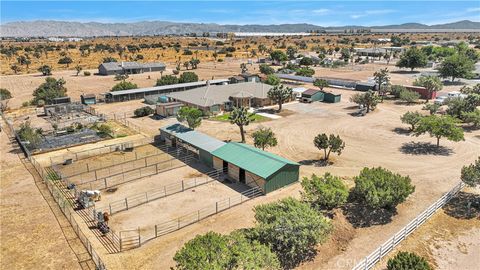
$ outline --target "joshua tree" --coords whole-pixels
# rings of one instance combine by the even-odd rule
[[[244,127],[250,124],[250,122],[254,121],[253,117],[253,114],[249,114],[247,108],[245,107],[235,107],[231,113],[230,112],[229,119],[231,124],[235,124],[239,127],[241,135],[241,142],[245,144],[245,140]]]
[[[281,112],[283,103],[288,100],[292,97],[292,90],[290,87],[286,87],[283,85],[275,85],[274,87],[269,90],[267,94],[270,99],[275,101],[278,103],[279,107],[278,112]]]

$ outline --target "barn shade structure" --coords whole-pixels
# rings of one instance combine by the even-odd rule
[[[162,141],[171,146],[181,145],[198,155],[199,160],[204,164],[215,169],[224,171],[230,180],[243,183],[251,187],[260,187],[265,194],[298,181],[299,175],[299,164],[276,155],[253,147],[248,145],[234,142],[226,143],[202,133],[189,128],[177,123],[160,129]]]
[[[189,128],[178,123],[164,127],[160,129],[162,141],[165,141],[167,145],[171,146],[175,146],[180,145],[196,154],[201,162],[210,167],[213,167],[213,159],[212,152],[225,144],[225,142],[219,140],[202,133]]]

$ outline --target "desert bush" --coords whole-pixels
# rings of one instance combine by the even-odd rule
[[[395,208],[400,203],[406,200],[407,197],[415,191],[415,187],[411,184],[411,180],[409,176],[401,176],[381,167],[375,168],[364,168],[358,176],[354,177],[355,182],[355,186],[352,192],[357,199],[368,207],[376,209],[384,208],[391,209]]]
[[[399,252],[392,258],[388,260],[387,265],[387,270],[432,270],[431,266],[428,263],[424,258],[419,256],[414,253],[406,252]]]

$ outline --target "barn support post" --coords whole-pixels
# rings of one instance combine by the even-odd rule
[[[138,246],[141,246],[141,240],[140,229],[138,226]]]

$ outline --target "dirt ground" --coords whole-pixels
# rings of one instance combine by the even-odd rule
[[[377,264],[376,269],[385,269],[388,259],[394,257],[399,251],[413,252],[427,259],[430,264],[436,269],[457,269],[472,270],[477,269],[480,264],[480,241],[480,210],[472,207],[469,212],[467,209],[468,201],[480,197],[480,189],[466,188],[435,214],[425,223],[398,246],[385,258],[381,262]]]
[[[251,133],[260,126],[271,127],[277,136],[278,146],[266,150],[301,163],[301,176],[309,176],[313,173],[322,174],[327,171],[347,179],[358,174],[363,167],[381,166],[398,173],[410,176],[417,190],[406,201],[398,207],[396,215],[387,218],[384,222],[374,223],[366,227],[354,224],[354,220],[348,212],[340,213],[333,221],[336,226],[336,231],[328,242],[318,248],[319,252],[315,259],[299,267],[301,269],[349,269],[400,229],[458,182],[461,167],[474,161],[478,157],[480,146],[480,130],[466,131],[464,141],[456,143],[442,139],[440,148],[431,147],[435,140],[427,135],[416,137],[409,136],[405,131],[407,127],[400,120],[400,116],[407,111],[421,111],[422,104],[408,106],[386,101],[378,106],[377,110],[364,117],[355,117],[350,115],[358,109],[348,100],[354,91],[327,88],[342,95],[342,101],[336,104],[318,103],[307,104],[297,103],[284,104],[284,108],[295,113],[265,123],[253,123],[246,127],[247,143],[252,144]],[[300,184],[294,184],[265,196],[260,197],[170,234],[148,242],[140,248],[117,254],[107,254],[99,242],[94,244],[109,268],[114,269],[130,268],[137,269],[154,268],[167,269],[174,265],[173,255],[184,243],[198,234],[206,233],[211,230],[222,233],[254,225],[253,206],[289,196],[299,196]],[[321,152],[313,146],[313,139],[318,133],[337,134],[346,142],[346,147],[341,156],[332,156],[333,164],[326,167],[316,165],[321,156]],[[225,122],[204,120],[198,130],[222,140],[240,141],[239,127]],[[315,76],[332,76],[365,80],[373,75],[373,70],[381,67],[365,65],[366,70],[338,70],[318,69]],[[134,123],[147,128],[152,135],[158,134],[158,128],[175,121],[174,119],[157,120],[148,117],[131,119]],[[98,109],[112,112],[123,110],[123,104],[132,108],[141,105],[141,101],[133,101],[128,103],[99,105]],[[414,80],[410,75],[392,73],[392,82],[406,84]],[[197,72],[210,76],[214,73],[206,65]],[[90,87],[94,91],[101,92],[100,87],[92,80]],[[232,74],[239,73],[239,64],[231,64]],[[459,88],[459,86],[448,86],[442,91],[446,92]],[[41,159],[48,164],[49,156],[45,154]],[[77,150],[69,149],[58,152],[65,153]],[[92,148],[92,145],[85,145],[84,149]],[[114,85],[112,77],[108,83]],[[90,85],[82,81],[81,85]],[[147,73],[138,76],[148,76]]]
[[[114,214],[109,221],[109,225],[116,231],[139,228],[143,239],[152,235],[154,225],[171,221],[183,216],[194,213],[200,210],[204,212],[210,211],[215,213],[216,202],[236,196],[240,196],[239,191],[247,190],[247,187],[239,184],[224,184],[217,181],[215,181],[160,199],[152,201],[134,208]],[[145,191],[151,190],[162,187],[166,184],[180,183],[181,179],[175,173],[179,172],[177,170],[159,174],[154,177],[133,181],[119,187],[122,191],[117,194],[108,197],[107,199],[115,201],[123,198],[122,197],[135,195]],[[130,187],[136,189],[132,191],[124,190]],[[184,167],[182,169],[193,169]]]
[[[0,158],[1,162],[0,181],[0,243],[1,249],[0,253],[1,269],[81,269],[77,259],[66,237],[75,237],[75,235],[64,235],[51,209],[36,187],[33,177],[21,162],[18,155],[23,155],[15,141],[11,141],[4,132],[0,132]]]
[[[480,145],[480,130],[465,132],[465,141],[454,143],[442,139],[440,149],[431,148],[434,139],[428,136],[412,137],[405,133],[406,126],[400,122],[400,116],[407,111],[421,111],[422,104],[407,106],[385,100],[376,110],[365,117],[355,117],[349,114],[357,110],[355,104],[349,102],[349,98],[354,92],[349,90],[329,89],[334,92],[342,94],[342,101],[336,104],[318,103],[307,104],[295,103],[285,104],[284,108],[296,113],[264,123],[253,123],[246,127],[247,143],[253,143],[250,134],[260,126],[271,127],[277,136],[278,146],[267,150],[301,163],[301,175],[321,174],[327,171],[347,179],[358,174],[363,167],[381,166],[404,175],[409,175],[416,187],[415,193],[409,197],[407,201],[398,207],[396,215],[390,217],[384,222],[365,227],[359,225],[352,227],[353,218],[346,213],[333,221],[340,224],[339,232],[346,232],[343,237],[339,234],[334,234],[329,242],[319,248],[319,253],[314,261],[303,264],[299,269],[349,269],[400,229],[443,194],[451,189],[459,180],[461,167],[477,158]],[[239,228],[253,226],[254,222],[252,206],[292,195],[297,197],[300,185],[296,184],[237,207],[174,233],[149,242],[140,248],[116,255],[107,255],[106,260],[116,267],[131,266],[141,268],[147,268],[154,265],[167,268],[173,265],[172,257],[176,250],[184,243],[198,234],[211,230],[226,233]],[[334,163],[326,167],[317,166],[316,162],[321,158],[321,153],[313,145],[313,138],[320,132],[339,134],[345,141],[346,147],[341,156],[333,156]],[[224,122],[204,120],[198,130],[220,139],[240,141],[238,127]],[[145,117],[144,121],[149,125],[159,127],[165,123]],[[452,87],[446,87],[443,91],[451,91]]]
[[[105,147],[126,143],[134,141],[142,141],[147,139],[146,135],[140,134],[136,134],[130,136],[117,138],[103,141],[76,146],[54,151],[50,152],[42,153],[35,156],[35,160],[45,167],[51,166],[52,162],[56,163],[63,162],[66,158],[70,158],[77,153],[85,154],[87,152],[92,153],[92,155],[96,155],[101,154],[99,148],[102,149]]]

